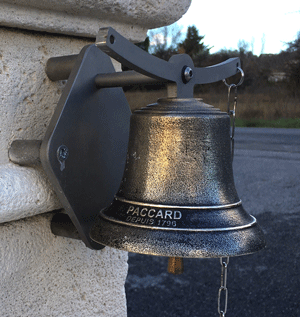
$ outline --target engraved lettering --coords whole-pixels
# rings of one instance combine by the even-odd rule
[[[175,220],[180,219],[181,219],[182,215],[180,211],[174,211],[174,215],[173,219],[177,219]]]
[[[128,209],[127,214],[128,214],[133,211],[135,207],[134,206],[130,206]]]
[[[164,217],[162,211],[163,210],[159,210],[156,215],[155,218],[158,218],[159,217],[163,219]]]
[[[171,218],[172,220],[172,211],[170,210],[166,210],[165,213],[165,217],[163,218],[167,219],[168,216],[170,220]]]
[[[163,226],[172,227],[170,226],[177,227],[177,222],[172,220],[178,220],[182,218],[182,213],[178,210],[173,210],[157,209],[153,208],[149,209],[147,207],[143,207],[130,205],[127,210],[127,217],[125,221],[138,223],[143,224]],[[148,218],[158,219],[156,221]]]
[[[150,209],[148,212],[148,216],[149,218],[153,218],[155,215],[155,209]]]
[[[138,207],[133,211],[132,216],[135,215],[139,216],[139,207]]]
[[[143,208],[142,210],[141,208],[140,215],[142,217],[146,217],[148,209],[147,211],[147,208]]]

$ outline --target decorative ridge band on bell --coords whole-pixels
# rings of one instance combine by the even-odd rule
[[[170,99],[161,99],[157,102],[133,113],[131,117],[130,133],[127,160],[122,182],[112,205],[101,211],[91,233],[91,238],[99,243],[132,252],[173,257],[217,257],[234,256],[252,253],[264,247],[265,243],[263,234],[254,218],[245,211],[235,189],[231,160],[230,119],[227,114],[197,99]]]
[[[201,227],[192,227],[190,223],[188,227],[184,227],[184,225],[180,227],[170,225],[165,227],[160,226],[156,226],[147,222],[147,218],[156,218],[173,220],[182,220],[182,210],[186,211],[189,209],[201,211],[200,210],[204,210],[221,209],[223,210],[228,207],[236,207],[241,205],[241,201],[235,204],[220,206],[206,207],[208,206],[199,206],[199,208],[195,206],[170,206],[158,205],[142,204],[135,202],[131,202],[115,197],[115,199],[129,205],[127,212],[123,215],[124,219],[120,220],[120,217],[115,219],[114,214],[107,216],[104,210],[100,212],[102,217],[107,220],[118,223],[122,224],[125,219],[129,226],[147,228],[152,229],[169,230],[173,230],[177,231],[189,229],[187,230],[191,231],[202,232],[239,230],[247,228],[253,226],[256,222],[256,218],[250,215],[253,221],[235,226],[225,226],[212,227],[211,224],[203,223]],[[162,208],[170,208],[164,212]],[[133,219],[131,218],[135,218],[133,222],[128,222]],[[145,206],[149,205],[150,209]],[[171,209],[175,209],[174,213]]]

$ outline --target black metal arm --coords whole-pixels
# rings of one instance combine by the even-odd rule
[[[216,82],[227,78],[236,74],[240,65],[240,58],[231,58],[219,64],[208,67],[200,68],[195,67],[191,58],[185,54],[174,55],[168,62],[149,54],[128,41],[112,28],[101,28],[96,39],[96,46],[109,56],[133,70],[129,72],[102,74],[98,74],[95,79],[97,88],[119,87],[130,85],[160,82],[172,82],[177,84],[177,98],[189,98],[193,97],[194,84],[204,84]],[[46,73],[51,80],[56,80],[67,79],[76,61],[76,55],[58,57],[49,59],[46,68]],[[104,61],[97,61],[100,63]]]

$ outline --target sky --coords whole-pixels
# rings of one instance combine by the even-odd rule
[[[203,41],[205,45],[212,47],[210,52],[214,53],[222,49],[237,49],[239,40],[243,40],[249,43],[249,49],[256,55],[260,55],[262,51],[262,42],[264,42],[263,53],[270,53],[277,54],[282,50],[286,49],[285,43],[295,40],[300,29],[300,0],[294,0],[276,1],[264,0],[241,1],[233,0],[229,1],[223,0],[210,1],[192,0],[192,3],[187,12],[177,23],[182,28],[184,33],[189,25],[195,25],[199,31],[199,35],[205,36]]]

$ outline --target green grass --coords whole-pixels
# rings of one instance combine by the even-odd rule
[[[237,127],[256,127],[277,128],[300,128],[300,118],[283,118],[274,120],[254,119],[244,119],[236,118],[235,123]]]

